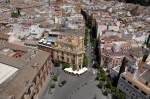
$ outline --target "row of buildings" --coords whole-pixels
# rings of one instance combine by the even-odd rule
[[[88,3],[84,6],[83,4],[82,13],[87,21],[88,24],[90,24],[89,27],[92,28],[92,37],[96,39],[98,44],[96,48],[98,49],[99,53],[99,59],[98,59],[101,67],[105,68],[108,70],[112,80],[114,83],[117,79],[122,67],[124,57],[128,58],[128,64],[126,64],[124,72],[121,75],[117,85],[118,90],[119,90],[125,94],[126,98],[127,99],[149,99],[150,97],[150,89],[149,82],[150,84],[149,76],[150,70],[149,65],[150,67],[149,61],[150,63],[149,56],[149,50],[148,50],[146,58],[145,58],[145,48],[144,48],[146,40],[148,41],[146,50],[147,49],[149,49],[149,42],[148,37],[150,33],[150,28],[148,28],[150,23],[149,19],[150,15],[147,11],[149,11],[149,7],[138,6],[133,4],[128,4],[115,1],[102,1],[100,2],[95,0],[94,2]],[[143,63],[144,58],[145,60]]]
[[[52,67],[53,65],[52,60],[57,60],[63,63],[67,63],[71,65],[75,70],[78,70],[84,66],[82,66],[85,53],[84,37],[85,23],[83,17],[80,13],[80,4],[73,4],[77,1],[65,0],[50,0],[49,2],[41,0],[24,0],[11,0],[7,2],[7,0],[1,0],[4,6],[0,5],[0,99],[40,99],[43,93],[46,88],[49,81],[50,72],[52,71]],[[17,13],[20,12],[20,16],[16,18],[12,17],[11,13]]]
[[[25,7],[26,3],[27,2],[24,2],[24,6],[20,8],[20,12],[22,16],[14,20],[14,18],[12,23],[6,23],[5,27],[6,29],[6,25],[8,26],[7,30],[10,30],[1,34],[0,38],[5,40],[9,42],[9,43],[16,44],[21,46],[25,46],[37,48],[51,53],[52,59],[53,60],[59,60],[59,61],[71,64],[74,68],[79,70],[82,66],[84,56],[85,52],[84,41],[85,23],[83,17],[80,13],[80,4],[76,5],[68,1],[68,2],[63,1],[63,2],[54,1],[50,1],[51,5],[45,4],[45,7],[41,6],[34,6],[30,7],[29,5]],[[15,9],[16,8],[19,7],[20,2],[19,4],[13,5]],[[40,4],[44,4],[41,0]],[[33,12],[29,12],[29,11],[29,10]]]

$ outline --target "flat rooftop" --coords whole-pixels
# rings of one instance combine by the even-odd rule
[[[0,64],[0,84],[1,84],[7,80],[15,74],[18,70],[18,69],[8,65],[1,63]]]

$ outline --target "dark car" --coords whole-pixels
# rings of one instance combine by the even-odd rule
[[[107,90],[104,90],[102,91],[103,95],[108,96],[108,94]]]
[[[66,84],[66,80],[64,80],[57,86],[61,87],[65,85]]]

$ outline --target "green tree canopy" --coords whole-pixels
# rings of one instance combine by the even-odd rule
[[[63,68],[62,66],[63,69],[71,67],[71,65],[67,63],[63,63]]]
[[[88,63],[88,59],[86,55],[87,54],[84,54],[83,63],[83,67],[87,67]]]

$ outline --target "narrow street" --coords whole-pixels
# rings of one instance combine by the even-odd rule
[[[88,44],[86,51],[88,59],[88,68],[90,68],[91,70],[93,63],[92,62],[93,54],[92,43],[90,42],[91,38],[90,39],[90,34],[88,32],[88,42],[87,46]]]

